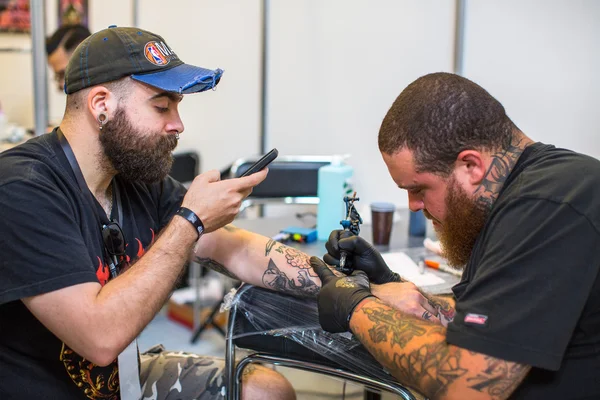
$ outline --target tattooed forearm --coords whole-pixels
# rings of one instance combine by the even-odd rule
[[[209,258],[195,257],[194,261],[198,263],[199,265],[213,270],[229,277],[233,279],[240,280],[237,276],[231,272],[224,266],[218,262],[214,260]]]
[[[298,272],[298,276],[294,279],[290,279],[285,272],[282,272],[276,265],[272,259],[269,260],[268,268],[261,279],[265,287],[282,292],[306,297],[310,296],[311,297],[316,296],[320,288],[317,284],[310,279],[307,269],[300,269]]]
[[[503,185],[523,151],[530,141],[520,138],[513,138],[508,148],[502,150],[497,152],[491,156],[492,160],[484,178],[480,185],[475,191],[477,197],[477,203],[486,209],[490,209],[494,203]]]
[[[353,330],[360,340],[375,357],[378,361],[388,368],[399,381],[405,384],[419,388],[426,394],[430,395],[440,391],[459,377],[465,374],[466,370],[459,365],[460,353],[452,351],[445,342],[445,328],[402,313],[384,305],[379,306],[375,304],[360,308],[359,313],[367,317],[367,321],[362,323],[364,327],[369,326],[369,329]],[[415,347],[414,339],[419,339],[421,343]],[[433,336],[436,340],[432,341]]]
[[[402,348],[415,336],[421,336],[425,334],[426,330],[414,324],[412,319],[399,319],[397,316],[398,312],[394,309],[374,308],[363,308],[362,310],[367,316],[370,321],[374,323],[373,327],[369,331],[369,336],[373,343],[387,342],[388,338],[388,333],[391,333],[390,344],[392,346],[396,344]]]
[[[490,399],[498,400],[508,398],[526,375],[530,367],[498,359],[482,354],[465,350],[446,342],[446,329],[427,321],[405,314],[386,305],[376,299],[365,304],[353,313],[350,326],[354,334],[376,359],[402,383],[417,389],[429,398],[436,399],[452,393],[457,398],[474,398],[474,392],[469,396],[471,390],[486,393]]]
[[[525,365],[509,362],[488,356],[484,356],[487,363],[487,368],[472,378],[467,378],[470,388],[480,392],[487,393],[494,398],[505,398],[511,394],[521,382],[531,367]],[[473,355],[478,353],[469,352]]]

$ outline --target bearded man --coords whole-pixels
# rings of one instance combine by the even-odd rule
[[[164,305],[193,249],[204,264],[255,284],[304,295],[314,295],[320,283],[316,275],[302,279],[310,268],[307,256],[297,252],[293,265],[285,256],[291,250],[282,245],[277,254],[264,254],[273,241],[228,225],[237,214],[242,201],[267,175],[266,169],[243,178],[220,181],[220,172],[213,170],[197,176],[188,190],[167,175],[172,163],[172,153],[184,128],[177,108],[184,95],[215,88],[223,72],[184,64],[160,36],[141,29],[112,27],[91,35],[77,47],[65,71],[66,112],[59,128],[0,154],[0,341],[0,399],[221,399],[225,397],[224,360],[199,355],[156,350],[139,355],[134,340]],[[295,399],[292,387],[281,375],[261,366],[243,371],[242,396],[247,399]],[[269,279],[277,269],[278,277],[291,284],[276,288]]]
[[[310,262],[324,284],[318,297],[320,325],[330,332],[352,331],[380,363],[400,381],[434,399],[600,399],[600,215],[596,202],[600,197],[600,162],[590,157],[531,140],[510,120],[501,104],[480,86],[460,76],[437,72],[417,79],[399,95],[383,120],[379,133],[379,147],[393,181],[408,193],[410,210],[422,210],[432,221],[450,264],[463,269],[462,279],[453,289],[452,299],[420,295],[415,286],[391,272],[375,248],[360,238],[335,230],[330,237],[324,259],[329,264],[339,264],[340,249],[348,254],[346,263],[356,269],[351,277],[336,277],[314,256]],[[420,316],[414,310],[426,309]]]

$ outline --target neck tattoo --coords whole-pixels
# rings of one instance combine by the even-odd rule
[[[532,142],[523,138],[513,138],[508,148],[497,152],[492,155],[492,161],[490,166],[482,183],[474,192],[478,195],[477,202],[486,209],[490,210],[495,202],[500,191],[505,181],[515,165],[518,159],[524,150]]]

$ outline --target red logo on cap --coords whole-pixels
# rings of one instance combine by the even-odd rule
[[[145,57],[153,64],[158,66],[162,66],[166,65],[170,62],[171,58],[174,54],[166,44],[162,42],[153,41],[146,44],[144,50]]]

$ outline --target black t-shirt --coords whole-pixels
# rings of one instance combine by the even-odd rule
[[[457,299],[455,320],[448,326],[447,341],[460,347],[510,361],[531,365],[532,370],[510,399],[600,399],[600,206],[600,162],[596,159],[552,146],[536,143],[525,150],[507,180],[477,241],[461,282],[452,289]]]
[[[56,131],[31,140],[0,155],[0,399],[119,399],[118,370],[116,361],[107,367],[99,367],[80,357],[42,325],[29,311],[19,299],[45,293],[85,282],[100,282],[103,286],[110,276],[104,255],[100,227],[97,218],[76,182],[75,177],[58,141]],[[123,181],[117,176],[114,182],[118,188],[123,217],[123,231],[127,242],[125,268],[144,254],[159,232],[170,220],[181,203],[185,190],[183,186],[169,177],[159,183],[150,185]]]

